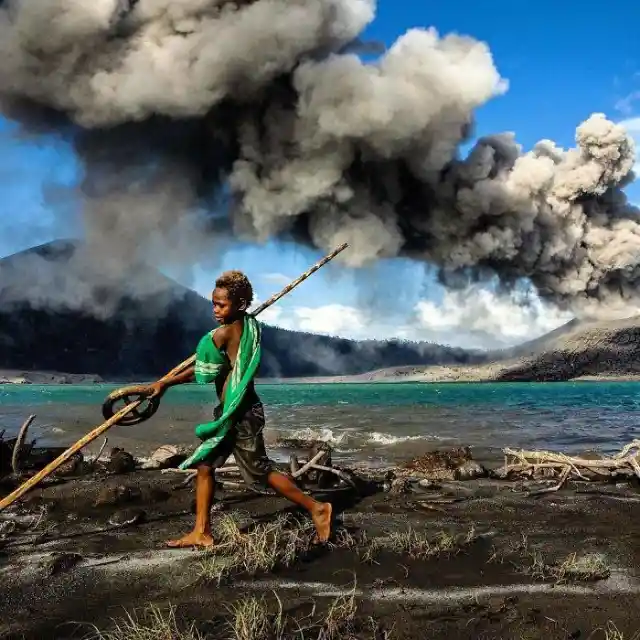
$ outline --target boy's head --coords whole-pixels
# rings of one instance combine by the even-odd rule
[[[229,324],[242,316],[250,306],[253,300],[253,291],[252,286],[246,275],[239,271],[235,270],[231,270],[223,273],[215,282],[215,288],[212,293],[213,311],[215,319],[221,324]]]

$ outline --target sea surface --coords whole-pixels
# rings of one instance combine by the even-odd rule
[[[459,383],[291,384],[266,384],[257,386],[267,415],[266,441],[273,459],[283,460],[306,440],[319,439],[328,441],[334,448],[334,458],[345,463],[357,461],[378,466],[417,456],[433,448],[463,445],[470,445],[479,459],[491,459],[500,455],[503,447],[556,450],[571,453],[594,450],[611,453],[640,435],[640,382],[599,382],[536,383]],[[15,432],[30,413],[38,415],[29,433],[41,444],[69,445],[102,422],[101,405],[115,385],[0,385],[0,430],[6,428],[5,438]],[[209,420],[216,399],[210,387],[186,385],[168,390],[157,413],[147,422],[131,427],[116,426],[107,432],[110,446],[122,446],[142,457],[163,443],[195,445],[194,425]],[[87,448],[94,453],[102,442],[101,438]]]

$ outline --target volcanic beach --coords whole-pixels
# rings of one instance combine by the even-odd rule
[[[307,460],[323,438],[335,447],[325,470],[303,486],[334,505],[335,535],[327,545],[315,545],[308,521],[275,497],[246,492],[229,470],[213,510],[217,546],[213,551],[167,550],[163,544],[193,524],[192,480],[156,456],[159,443],[179,459],[179,446],[191,441],[195,410],[154,424],[155,432],[113,430],[103,451],[100,441],[0,515],[0,636],[11,640],[38,638],[302,640],[394,640],[398,638],[635,638],[638,631],[638,473],[635,387],[566,383],[579,378],[637,376],[639,319],[619,320],[637,305],[638,209],[626,195],[637,161],[634,143],[622,123],[581,109],[571,149],[537,134],[522,147],[510,130],[474,134],[474,112],[509,88],[488,44],[463,35],[411,27],[370,64],[359,58],[376,10],[369,0],[256,0],[249,2],[167,2],[33,3],[0,1],[0,110],[9,129],[57,151],[51,165],[75,164],[74,179],[42,183],[37,204],[6,200],[8,216],[24,211],[23,238],[39,237],[45,207],[56,233],[83,235],[83,242],[60,240],[16,254],[0,263],[0,359],[9,383],[0,387],[3,440],[0,496],[8,494],[45,461],[91,426],[100,403],[50,400],[69,381],[69,394],[85,392],[72,383],[155,379],[187,356],[210,326],[209,301],[160,275],[154,265],[180,268],[210,259],[238,240],[291,243],[323,253],[346,241],[352,246],[342,269],[400,257],[425,265],[444,286],[465,295],[475,283],[509,291],[525,281],[543,303],[585,319],[499,357],[426,342],[337,339],[264,326],[262,375],[272,379],[360,375],[359,381],[490,381],[479,396],[501,400],[484,405],[461,402],[465,387],[449,407],[414,396],[392,411],[387,400],[410,385],[353,385],[386,402],[345,405],[342,398],[285,410],[292,424],[311,414],[315,421],[268,443],[286,469],[296,474],[288,452]],[[582,10],[557,43],[580,33],[581,55],[566,51],[552,62],[562,97],[576,100],[556,61],[592,61],[603,18]],[[533,104],[530,120],[562,106],[549,92],[551,73],[543,71],[521,105]],[[518,46],[535,52],[550,18],[535,24],[529,11],[530,29],[518,32]],[[545,402],[510,382],[561,381]],[[15,445],[15,435],[28,414],[38,414],[24,447]],[[15,166],[37,167],[31,156],[23,165],[9,160],[8,182],[23,185]],[[36,388],[33,401],[14,399],[27,386]],[[507,445],[530,450],[502,458]],[[450,391],[421,383],[442,397]]]
[[[535,493],[553,488],[559,480],[546,470],[505,476],[498,458],[475,460],[467,448],[436,449],[412,462],[373,470],[362,465],[340,466],[350,480],[307,484],[308,491],[335,504],[334,536],[328,545],[315,545],[309,520],[276,496],[255,494],[224,475],[212,512],[218,546],[212,551],[166,549],[163,542],[184,532],[193,524],[194,499],[190,479],[172,469],[174,460],[155,465],[121,450],[104,451],[99,461],[80,460],[0,513],[0,572],[2,585],[0,638],[7,639],[56,638],[235,638],[239,640],[284,638],[628,638],[638,630],[637,604],[640,527],[632,515],[640,499],[638,482],[631,467],[614,470],[602,481],[574,476],[557,492]],[[8,493],[17,481],[5,477],[0,495]]]

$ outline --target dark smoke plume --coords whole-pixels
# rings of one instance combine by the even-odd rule
[[[565,151],[546,139],[525,154],[509,133],[482,138],[466,158],[459,157],[459,146],[470,137],[474,110],[506,89],[487,46],[470,38],[418,29],[408,31],[374,64],[363,63],[352,50],[376,11],[373,0],[91,0],[12,0],[0,8],[0,83],[4,112],[28,126],[67,132],[86,167],[80,191],[86,235],[95,252],[105,251],[119,266],[148,251],[165,261],[196,260],[211,238],[227,234],[259,240],[275,236],[290,237],[326,250],[346,240],[353,246],[345,257],[354,267],[380,257],[407,255],[439,267],[446,285],[498,275],[506,287],[529,278],[544,299],[577,312],[594,313],[605,306],[612,313],[636,303],[640,258],[640,224],[622,189],[633,178],[634,146],[623,128],[595,113],[576,129],[576,148]],[[58,120],[62,112],[74,126]]]

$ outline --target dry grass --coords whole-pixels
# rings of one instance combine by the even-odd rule
[[[234,640],[284,640],[286,636],[286,628],[288,620],[284,614],[281,600],[275,595],[278,605],[278,610],[274,615],[269,612],[268,604],[264,596],[260,598],[252,597],[244,598],[228,608],[231,618],[228,625],[230,633],[230,637]]]
[[[633,636],[625,636],[622,632],[618,630],[617,626],[610,620],[607,625],[603,631],[605,640],[640,640],[640,632],[636,632]]]
[[[213,551],[207,552],[200,566],[200,574],[203,579],[220,583],[233,575],[243,573],[251,575],[272,571],[276,568],[290,566],[297,559],[309,551],[313,536],[313,527],[300,525],[287,516],[281,516],[270,522],[257,525],[244,534],[238,521],[230,515],[226,515],[220,519],[215,531],[216,546]]]
[[[416,560],[432,558],[442,555],[450,556],[458,554],[475,541],[477,537],[473,528],[463,535],[457,535],[442,531],[434,539],[411,528],[406,531],[393,533],[387,536],[373,539],[366,546],[362,555],[362,560],[366,562],[374,562],[378,554],[382,551],[387,551]]]
[[[193,623],[186,630],[180,629],[177,623],[174,607],[170,607],[168,611],[164,613],[159,607],[151,606],[144,612],[140,618],[134,613],[125,612],[125,616],[121,621],[114,620],[114,626],[110,631],[104,632],[95,627],[90,634],[86,636],[87,640],[204,640],[204,636],[200,634]]]
[[[355,585],[350,592],[334,599],[321,615],[317,615],[315,606],[310,614],[302,619],[290,617],[284,614],[281,599],[274,593],[277,603],[276,611],[270,614],[268,601],[264,596],[257,598],[252,596],[239,601],[230,608],[231,618],[229,624],[230,639],[235,640],[316,640],[348,640],[355,638],[357,606],[355,595],[356,590]],[[377,627],[371,624],[372,632]]]
[[[598,554],[583,554],[571,553],[561,560],[553,562],[546,561],[542,553],[532,548],[526,536],[523,534],[521,541],[514,545],[510,545],[505,551],[495,550],[488,562],[503,562],[508,559],[518,571],[536,580],[545,581],[553,581],[557,583],[578,582],[591,582],[605,579],[610,576],[611,570],[603,557]]]
[[[302,618],[286,615],[281,600],[274,591],[275,608],[265,596],[242,598],[229,607],[224,637],[229,640],[357,640],[380,638],[389,639],[390,635],[385,631],[380,632],[378,625],[370,618],[363,628],[357,629],[357,618],[356,587],[354,582],[353,588],[346,594],[336,598],[319,612],[314,604],[310,613]],[[94,627],[94,632],[87,636],[85,640],[205,640],[205,636],[198,631],[194,623],[186,630],[181,629],[176,621],[175,608],[170,607],[167,613],[156,607],[150,607],[140,618],[126,611],[123,620],[114,620],[112,629],[106,633]],[[215,638],[223,637],[216,633]]]
[[[357,610],[357,606],[355,598],[355,582],[354,587],[350,593],[336,598],[330,605],[327,611],[318,633],[318,640],[334,640],[351,637],[354,631],[354,626]]]
[[[246,532],[242,531],[239,521],[231,515],[226,515],[220,519],[214,534],[216,545],[214,550],[206,552],[203,560],[200,564],[200,577],[206,581],[220,583],[234,575],[245,574],[252,575],[271,572],[279,568],[291,566],[311,551],[315,535],[315,529],[311,523],[301,523],[290,515],[283,515],[270,522],[258,524]],[[360,543],[359,539],[344,529],[336,531],[335,540],[328,547],[354,548]]]
[[[546,563],[540,553],[534,553],[531,557],[531,563],[524,566],[524,573],[538,580],[553,580],[558,583],[575,582],[588,582],[606,579],[610,576],[610,569],[602,557],[594,554],[579,556],[575,553],[570,554],[561,561],[553,563]]]

